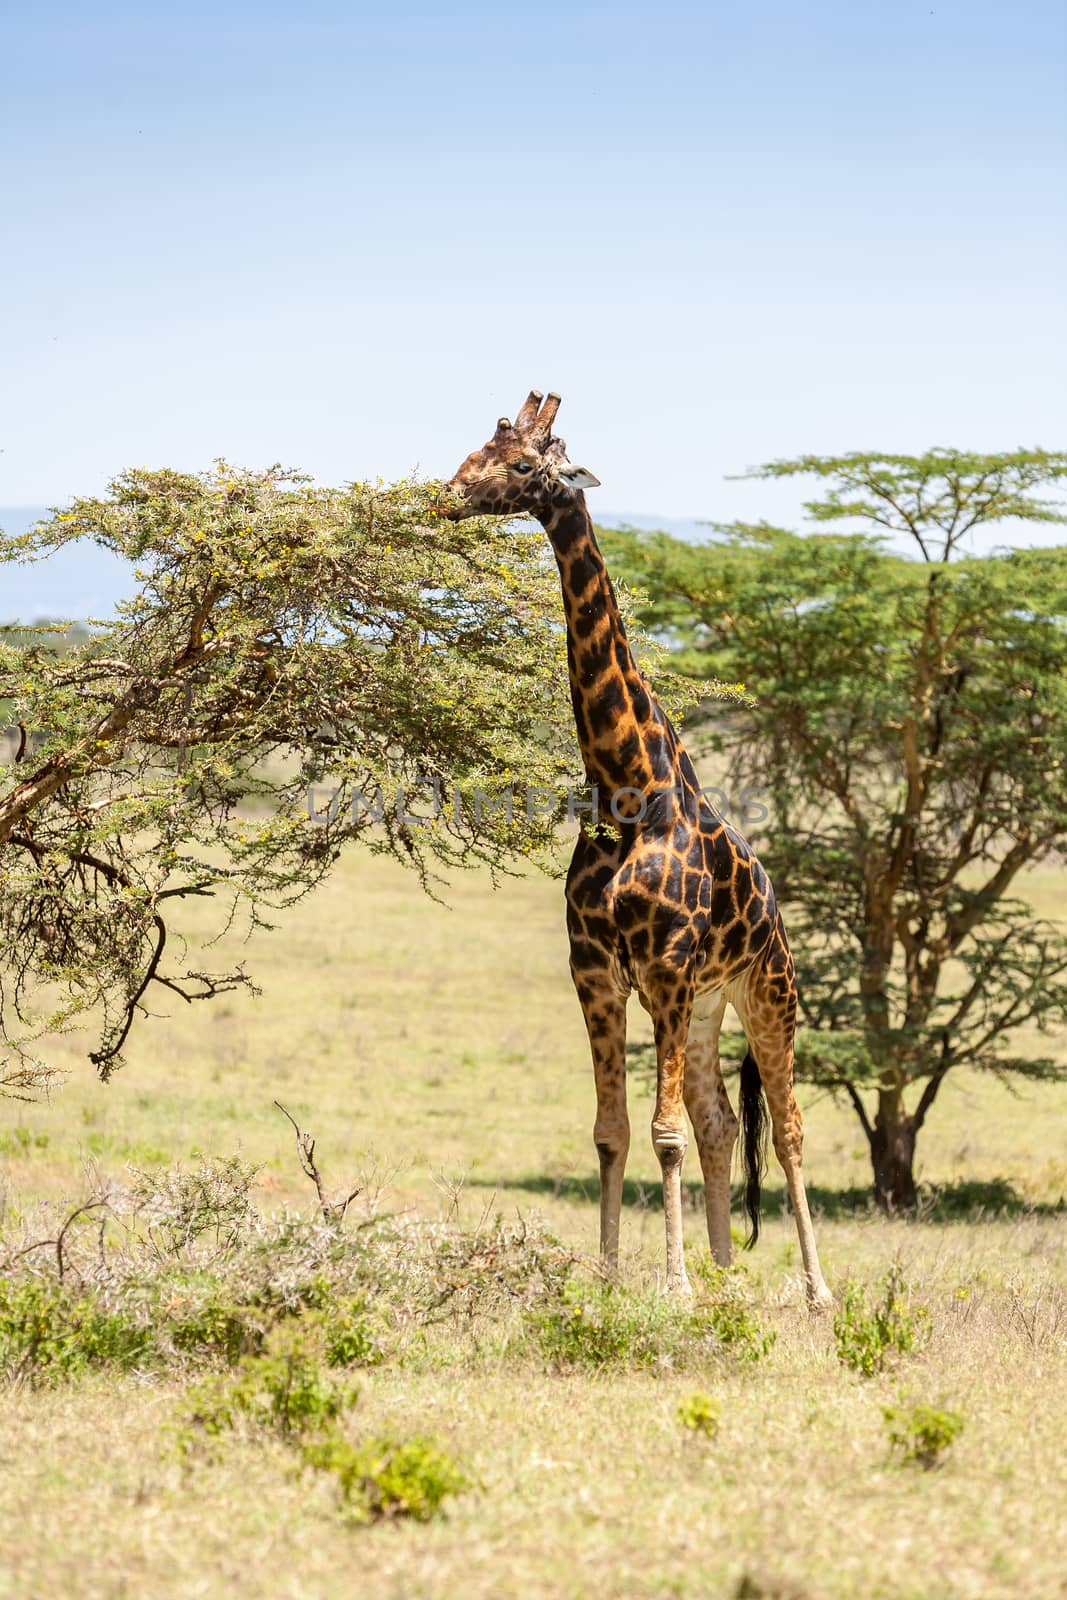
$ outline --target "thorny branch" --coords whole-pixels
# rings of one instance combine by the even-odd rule
[[[276,1099],[273,1104],[288,1120],[294,1129],[299,1162],[303,1171],[314,1184],[318,1197],[324,1220],[329,1224],[337,1223],[344,1219],[349,1206],[362,1192],[362,1186],[355,1187],[342,1201],[331,1202],[327,1197],[323,1181],[314,1158],[315,1140],[309,1133],[302,1130],[289,1111]]]
[[[0,533],[0,555],[37,560],[75,539],[91,539],[137,564],[141,588],[113,621],[89,633],[0,629],[0,1093],[43,1090],[50,1074],[41,1041],[74,1025],[97,1030],[93,1059],[103,1076],[115,1069],[148,994],[161,984],[190,1001],[249,981],[239,969],[213,978],[175,968],[175,931],[163,901],[214,894],[221,914],[207,936],[269,927],[268,916],[307,895],[332,869],[344,845],[377,828],[381,843],[431,891],[455,869],[479,865],[510,873],[530,860],[555,865],[556,818],[521,806],[506,818],[473,804],[445,804],[434,828],[407,828],[396,804],[429,774],[476,793],[486,773],[521,773],[524,789],[550,794],[564,791],[574,764],[566,668],[558,630],[558,586],[538,536],[493,519],[442,522],[439,487],[414,483],[319,488],[282,469],[243,473],[222,463],[200,475],[136,470],[116,480],[107,497],[83,500],[16,540]],[[321,815],[308,808],[316,784],[337,798]]]

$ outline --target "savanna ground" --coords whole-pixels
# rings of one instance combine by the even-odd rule
[[[574,1326],[605,1303],[581,1258],[594,1251],[597,1222],[592,1083],[581,1017],[568,980],[559,883],[460,879],[438,907],[391,863],[363,854],[342,863],[334,880],[251,951],[263,998],[238,995],[140,1027],[124,1070],[104,1088],[69,1043],[70,1078],[48,1106],[0,1105],[0,1168],[6,1241],[49,1237],[82,1195],[211,1155],[264,1163],[252,1193],[260,1214],[300,1210],[313,1237],[314,1197],[275,1097],[317,1138],[316,1157],[331,1192],[368,1182],[344,1222],[344,1273],[354,1274],[379,1346],[375,1364],[357,1364],[358,1400],[339,1424],[348,1437],[432,1435],[472,1481],[433,1521],[345,1517],[331,1475],[301,1468],[292,1444],[251,1420],[184,1454],[174,1442],[205,1364],[169,1360],[8,1381],[1,1392],[0,1594],[16,1596],[464,1596],[1035,1597],[1067,1594],[1055,1532],[1063,1501],[1064,1332],[1064,1090],[949,1079],[921,1141],[925,1215],[907,1225],[872,1214],[866,1202],[869,1163],[853,1113],[806,1092],[806,1164],[826,1273],[838,1299],[850,1279],[873,1298],[897,1261],[911,1308],[928,1307],[924,1339],[868,1378],[840,1363],[831,1318],[808,1317],[779,1172],[771,1167],[766,1231],[728,1290],[750,1336],[674,1338],[654,1295],[662,1248],[648,1076],[635,1073],[624,1245],[634,1335],[598,1357]],[[965,1425],[941,1466],[927,1472],[890,1454],[883,1406],[920,1403],[958,1411]],[[554,1235],[570,1285],[524,1278],[522,1227],[540,1252]],[[719,1408],[714,1437],[682,1426],[678,1408],[699,1392]],[[1061,887],[1051,872],[1030,878],[1026,890],[1044,913],[1062,912]],[[88,1216],[73,1225],[69,1275],[93,1250]],[[691,1265],[705,1247],[696,1185],[687,1224]],[[54,1252],[45,1249],[21,1264],[43,1277]],[[485,1266],[494,1253],[506,1261],[504,1293]],[[633,1038],[648,1039],[646,1018],[634,1004]]]

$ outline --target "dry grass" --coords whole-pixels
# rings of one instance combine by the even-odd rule
[[[173,1378],[90,1378],[72,1386],[0,1395],[5,1458],[0,1493],[0,1595],[154,1596],[537,1596],[1042,1597],[1065,1593],[1053,1533],[1062,1499],[1064,1216],[1054,1209],[1067,1187],[1067,1167],[1056,1131],[1062,1091],[1030,1087],[1019,1097],[961,1075],[947,1086],[921,1142],[922,1176],[965,1197],[997,1178],[985,1216],[895,1225],[862,1210],[867,1158],[852,1114],[809,1096],[807,1161],[829,1280],[877,1282],[895,1257],[932,1316],[930,1344],[882,1377],[863,1381],[838,1364],[830,1321],[811,1321],[802,1308],[791,1222],[776,1214],[749,1265],[759,1317],[778,1339],[761,1364],[702,1363],[680,1370],[557,1374],[517,1339],[478,1339],[457,1319],[419,1360],[395,1359],[365,1375],[351,1427],[437,1434],[482,1482],[434,1525],[346,1526],[327,1481],[294,1472],[291,1455],[271,1440],[235,1438],[213,1459],[184,1466],[162,1441],[182,1394]],[[580,1013],[569,991],[558,885],[534,880],[492,888],[474,877],[454,888],[452,911],[425,903],[388,863],[360,858],[252,955],[266,994],[145,1025],[124,1073],[104,1090],[70,1051],[71,1081],[50,1107],[0,1106],[0,1175],[9,1225],[31,1204],[79,1193],[86,1159],[109,1175],[236,1149],[266,1164],[256,1195],[262,1208],[311,1199],[275,1096],[314,1132],[328,1182],[395,1170],[383,1204],[429,1216],[452,1206],[470,1224],[489,1204],[506,1216],[535,1211],[574,1249],[592,1248],[596,1223],[591,1080]],[[662,1244],[645,1083],[632,1092],[635,1132],[625,1226],[627,1280],[653,1282]],[[966,1424],[943,1469],[930,1474],[891,1463],[880,1407],[899,1398],[953,1406]],[[678,1423],[678,1404],[699,1388],[722,1403],[718,1437],[694,1440]],[[1054,904],[1055,884],[1036,878],[1034,900]],[[696,1247],[701,1225],[695,1205],[686,1225]]]

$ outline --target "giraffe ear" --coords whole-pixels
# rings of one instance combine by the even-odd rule
[[[594,488],[600,486],[600,480],[587,469],[581,466],[576,466],[568,462],[563,462],[557,468],[557,474],[560,480],[568,487],[574,489]]]

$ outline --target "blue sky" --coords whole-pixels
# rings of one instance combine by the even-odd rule
[[[57,503],[141,462],[197,468],[220,454],[250,466],[279,459],[331,482],[371,474],[448,474],[532,385],[564,393],[560,425],[572,453],[604,481],[593,509],[674,516],[793,515],[799,490],[723,482],[753,462],[806,450],[1063,444],[1065,357],[1065,11],[1050,0],[759,4],[540,6],[380,4],[56,5],[8,9],[0,34],[0,166],[4,225],[0,506]]]

